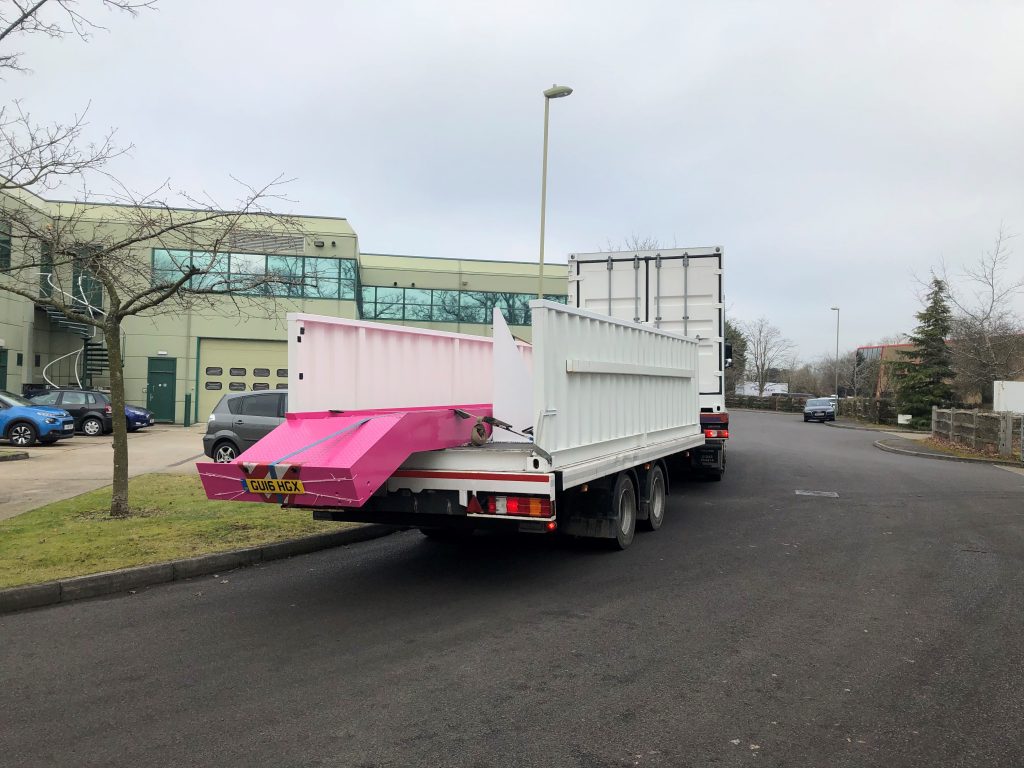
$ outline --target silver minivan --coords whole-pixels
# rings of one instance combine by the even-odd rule
[[[286,390],[231,393],[223,396],[213,410],[208,419],[207,432],[203,437],[204,453],[218,463],[230,462],[284,421],[288,403]]]

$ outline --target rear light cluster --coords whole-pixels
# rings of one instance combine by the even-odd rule
[[[705,438],[729,438],[729,433],[728,429],[704,429],[704,434]]]
[[[107,414],[111,414],[112,412],[112,407],[110,404],[106,404],[104,408],[104,413]]]
[[[487,497],[486,508],[488,514],[530,517],[552,517],[551,499],[547,498],[528,496],[492,496]]]

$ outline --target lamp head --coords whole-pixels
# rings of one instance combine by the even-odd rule
[[[545,98],[549,99],[560,98],[568,96],[573,92],[573,89],[567,86],[554,85],[543,92]]]

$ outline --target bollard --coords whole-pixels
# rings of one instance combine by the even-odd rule
[[[191,426],[192,420],[192,413],[191,402],[192,398],[191,393],[185,393],[184,410],[184,427],[187,427]]]

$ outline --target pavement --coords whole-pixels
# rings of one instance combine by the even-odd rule
[[[27,449],[29,460],[0,463],[0,521],[37,507],[110,485],[112,468],[112,435],[92,437],[77,435],[50,446],[37,445]],[[202,438],[207,424],[201,423],[188,428],[158,425],[128,434],[130,476],[153,472],[174,473],[195,473],[195,461],[204,460]]]
[[[676,483],[662,530],[638,535],[631,549],[621,553],[550,537],[477,537],[463,544],[438,544],[412,531],[353,546],[141,590],[137,594],[83,601],[0,616],[0,740],[5,768],[29,766],[485,766],[609,768],[613,766],[1016,767],[1024,764],[1024,632],[1024,557],[1023,476],[985,465],[938,462],[885,453],[872,447],[877,435],[744,412],[732,416],[728,473],[723,482]]]

